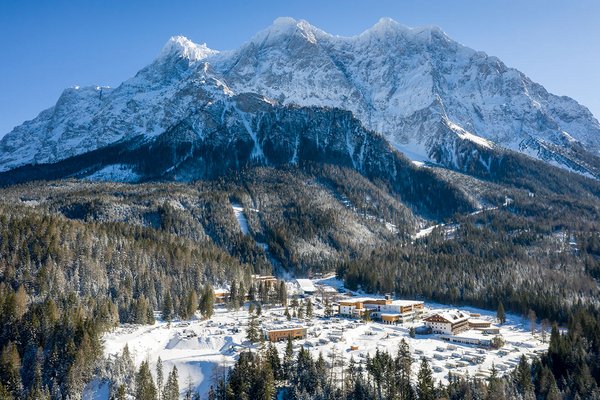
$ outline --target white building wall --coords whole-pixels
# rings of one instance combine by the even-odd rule
[[[432,332],[435,333],[449,334],[450,336],[452,333],[452,328],[451,330],[452,325],[451,323],[435,322],[425,321],[426,326],[430,328],[431,328]]]

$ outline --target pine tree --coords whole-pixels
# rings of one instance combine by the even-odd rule
[[[1,380],[0,383],[0,399],[5,400],[13,400],[14,398],[11,393],[4,385]]]
[[[329,298],[326,298],[325,301],[324,309],[324,313],[326,317],[329,317],[333,315],[333,309],[330,301]]]
[[[116,399],[119,400],[126,400],[127,396],[126,395],[126,390],[124,385],[119,385],[118,389],[117,390]]]
[[[268,292],[269,294],[269,287],[265,282],[261,282],[260,287],[259,285],[260,300],[262,304],[264,304],[268,303],[269,299]]]
[[[431,369],[428,362],[426,358],[423,358],[421,364],[418,374],[417,389],[417,395],[419,400],[435,400],[435,389],[434,382]]]
[[[213,386],[211,384],[208,394],[208,400],[217,400],[217,395],[215,390]]]
[[[276,392],[274,374],[270,364],[268,360],[265,360],[259,367],[257,383],[257,387],[254,391],[255,397],[253,398],[260,399],[264,399],[266,400],[274,398]]]
[[[284,281],[280,281],[278,289],[278,301],[281,306],[286,307],[287,307],[287,302],[288,298],[287,293],[287,289]]]
[[[506,399],[504,391],[504,384],[503,380],[498,377],[497,370],[494,364],[492,363],[491,374],[488,380],[488,391],[487,395],[486,400],[502,400]]]
[[[282,369],[281,361],[276,347],[271,343],[269,343],[267,350],[266,358],[270,365],[274,375],[274,379],[279,381],[284,379],[284,375]]]
[[[157,400],[157,391],[150,370],[148,362],[144,361],[141,365],[136,376],[136,392],[135,396],[136,400]]]
[[[249,323],[247,330],[247,336],[246,336],[249,341],[253,343],[257,342],[259,339],[259,326],[257,317],[253,314]]]
[[[498,306],[497,313],[496,318],[497,316],[497,319],[500,324],[504,324],[506,321],[506,316],[504,307],[502,302],[500,302]]]
[[[156,364],[157,390],[158,400],[162,400],[162,394],[164,382],[164,373],[163,364],[160,356],[159,356]]]
[[[211,285],[207,284],[204,288],[200,302],[200,310],[204,319],[210,319],[214,313],[214,291]]]
[[[522,355],[519,362],[518,366],[514,372],[516,380],[517,388],[520,394],[526,399],[532,397],[533,388],[531,372],[531,369],[524,354]]]
[[[238,290],[235,278],[231,283],[229,293],[229,297],[227,300],[227,305],[228,309],[236,310],[239,308],[238,297]]]
[[[16,398],[20,398],[23,389],[22,386],[20,373],[21,365],[21,361],[16,344],[11,341],[4,348],[0,356],[0,382],[2,382],[7,390]]]
[[[178,371],[175,365],[173,368],[167,379],[167,381],[164,388],[163,397],[164,400],[179,400],[179,392],[178,375]]]
[[[308,318],[312,318],[313,316],[313,307],[311,299],[309,297],[306,302],[306,317]]]
[[[286,307],[284,313],[284,315],[288,321],[290,321],[292,317],[291,316],[291,315],[287,306]]]
[[[537,320],[536,314],[534,310],[530,309],[528,315],[529,320],[530,322],[530,326],[531,334],[533,335],[535,334],[536,324],[536,318]]]
[[[188,295],[186,301],[184,309],[184,315],[182,315],[183,320],[184,319],[191,319],[194,315],[196,311],[198,308],[198,297],[196,291],[192,289]]]
[[[402,339],[399,345],[397,355],[395,360],[396,380],[396,385],[400,394],[400,399],[407,399],[411,398],[412,392],[412,388],[410,380],[412,365],[412,358],[409,347],[406,341]]]
[[[167,293],[163,302],[162,315],[163,320],[167,321],[169,323],[172,321],[173,317],[173,302],[170,293]]]
[[[283,367],[285,376],[285,379],[290,380],[292,375],[294,362],[293,357],[293,345],[291,336],[289,336],[288,339],[284,355],[284,363]]]

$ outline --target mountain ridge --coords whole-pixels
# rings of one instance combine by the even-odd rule
[[[256,93],[274,104],[338,108],[352,112],[366,128],[382,134],[394,148],[415,161],[436,163],[446,167],[461,169],[451,149],[455,141],[465,139],[513,150],[590,177],[599,178],[600,124],[587,109],[568,97],[553,95],[518,71],[507,67],[497,58],[469,48],[453,40],[438,27],[408,28],[389,18],[382,18],[372,27],[352,37],[333,36],[301,20],[283,16],[235,50],[220,52],[181,36],[172,36],[152,63],[114,89],[96,86],[67,88],[54,106],[16,128],[0,140],[0,172],[29,164],[52,163],[142,135],[147,138],[157,137],[198,110],[214,102],[245,93]]]

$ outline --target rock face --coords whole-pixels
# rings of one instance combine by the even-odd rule
[[[125,173],[129,167],[112,165],[110,173],[92,168],[85,170],[95,179],[133,180],[169,175],[168,170],[181,172],[172,179],[184,179],[181,164],[196,165],[188,178],[211,175],[216,162],[225,162],[232,167],[245,165],[247,161],[269,164],[296,163],[311,157],[336,157],[359,169],[369,163],[368,146],[361,145],[361,131],[379,143],[381,134],[392,147],[414,161],[429,161],[466,172],[471,168],[489,168],[491,155],[510,149],[588,176],[600,178],[600,125],[588,110],[570,98],[553,95],[518,71],[507,67],[498,59],[465,47],[452,40],[438,28],[407,28],[389,19],[383,19],[370,29],[355,37],[332,36],[304,22],[282,17],[235,51],[220,53],[181,37],[172,38],[152,63],[115,89],[100,87],[66,89],[55,106],[13,130],[0,141],[0,172],[31,164],[48,164],[114,145],[144,145],[148,150],[164,148],[166,141],[175,141],[167,147],[177,148],[176,163],[150,173],[142,167],[143,162],[123,161],[119,164],[136,165],[130,173]],[[343,126],[342,120],[355,122]],[[225,153],[210,154],[210,149]]]

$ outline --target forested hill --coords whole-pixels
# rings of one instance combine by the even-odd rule
[[[284,169],[256,168],[216,179],[188,184],[165,183],[127,184],[86,182],[74,180],[26,184],[2,189],[0,204],[0,336],[3,384],[11,393],[34,394],[47,389],[55,398],[80,393],[83,384],[90,378],[100,353],[100,333],[121,322],[145,323],[153,321],[153,310],[167,310],[181,316],[189,315],[191,302],[211,285],[237,283],[241,290],[249,290],[249,274],[273,272],[304,276],[333,270],[353,289],[493,308],[501,301],[508,310],[525,314],[531,309],[541,318],[566,323],[576,309],[598,307],[600,266],[599,203],[593,194],[573,196],[539,189],[533,180],[508,186],[435,168],[430,173],[457,190],[471,193],[470,202],[481,205],[480,211],[456,214],[428,235],[415,239],[415,235],[422,225],[432,224],[406,205],[387,182],[368,179],[351,169],[318,164]],[[231,205],[241,204],[249,228],[244,234]],[[575,193],[585,193],[590,188],[581,185]],[[570,361],[563,367],[571,372]]]

